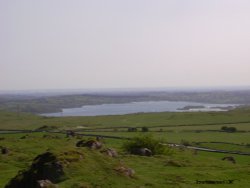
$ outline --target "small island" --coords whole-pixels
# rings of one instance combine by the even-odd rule
[[[182,108],[178,108],[177,110],[188,110],[197,109],[201,109],[205,108],[205,106],[199,105],[197,106],[186,106]]]
[[[234,106],[223,106],[225,107],[220,106],[217,106],[213,107],[210,108],[214,109],[227,110],[231,110],[237,108]]]

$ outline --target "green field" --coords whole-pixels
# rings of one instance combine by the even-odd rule
[[[221,184],[216,186],[221,187],[248,187],[250,183],[250,156],[230,154],[206,152],[200,151],[196,152],[189,149],[169,148],[170,153],[163,155],[157,155],[150,157],[138,156],[129,154],[124,151],[122,145],[127,140],[104,138],[104,148],[115,148],[120,155],[116,158],[112,158],[105,155],[96,150],[75,147],[76,142],[82,139],[90,139],[86,136],[69,138],[66,138],[65,134],[57,133],[38,132],[40,133],[27,133],[5,134],[0,134],[0,146],[6,147],[10,150],[9,154],[0,154],[0,168],[2,173],[0,175],[0,187],[4,187],[11,179],[16,176],[19,170],[24,170],[28,168],[36,156],[47,151],[54,152],[62,161],[68,161],[64,167],[65,175],[63,180],[57,183],[61,187],[92,187],[102,187],[106,188],[113,187],[146,187],[144,188],[153,187],[157,188],[164,187],[210,187],[215,185],[207,184],[197,184],[197,180],[202,181],[210,180],[215,181],[221,181],[234,180],[232,184]],[[50,127],[50,129],[65,130],[78,130],[79,133],[88,134],[117,136],[131,138],[142,135],[149,134],[163,142],[178,143],[182,143],[183,140],[188,141],[191,145],[215,149],[246,152],[250,153],[250,109],[238,109],[227,112],[207,112],[185,113],[148,113],[117,116],[83,117],[68,117],[48,118],[24,113],[0,112],[0,130],[34,130],[45,125]],[[131,178],[118,173],[115,169],[121,164],[131,168],[135,171],[135,175]],[[219,131],[224,125],[237,128],[237,131],[233,133],[223,132]],[[236,165],[230,162],[220,160],[226,156],[233,156],[236,161]],[[128,127],[137,127],[137,132],[127,132]],[[141,132],[141,127],[149,127],[149,132]],[[76,157],[75,153],[81,153],[82,158]]]
[[[1,129],[35,129],[45,125],[58,127],[60,129],[76,129],[83,128],[87,129],[102,128],[108,129],[107,128],[117,129],[126,127],[142,127],[144,126],[152,128],[167,128],[171,130],[181,127],[181,130],[189,129],[193,126],[193,130],[204,130],[204,128],[208,130],[219,129],[224,125],[233,126],[239,127],[238,130],[250,130],[250,109],[237,109],[232,111],[224,112],[183,112],[173,113],[169,112],[153,113],[143,113],[124,115],[103,116],[81,117],[44,117],[36,115],[25,113],[17,113],[1,111],[0,112]]]

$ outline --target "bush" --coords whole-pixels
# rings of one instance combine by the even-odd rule
[[[169,154],[170,148],[167,146],[160,144],[162,142],[159,140],[154,138],[150,135],[145,135],[143,136],[133,138],[129,141],[124,143],[123,148],[126,151],[130,153],[134,153],[132,152],[136,150],[136,149],[143,148],[147,148],[151,150],[152,151],[152,155],[159,154]]]
[[[228,132],[235,132],[238,130],[234,127],[231,127],[223,126],[222,125],[221,130]]]
[[[190,142],[186,140],[181,140],[181,144],[185,146],[191,146]]]
[[[129,129],[128,127],[128,132],[137,132],[137,128],[130,127]]]
[[[223,126],[222,125],[221,130],[225,130],[223,131],[227,130],[227,126]]]
[[[148,132],[150,130],[146,127],[142,127],[141,130],[143,132]]]

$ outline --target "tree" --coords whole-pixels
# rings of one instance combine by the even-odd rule
[[[234,127],[232,127],[222,126],[221,129],[222,130],[226,132],[235,132],[238,130]]]

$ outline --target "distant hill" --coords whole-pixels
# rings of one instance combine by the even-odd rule
[[[164,100],[169,101],[184,101],[195,102],[208,103],[229,104],[233,104],[250,105],[250,90],[239,90],[237,91],[172,91],[154,91],[122,92],[111,92],[80,94],[59,94],[51,96],[48,94],[40,94],[35,95],[27,94],[4,94],[0,95],[0,110],[3,110],[19,112],[41,113],[60,112],[64,108],[69,108],[80,107],[86,105],[108,104],[115,103],[142,102],[140,101],[160,101]]]

